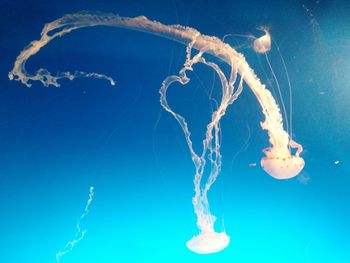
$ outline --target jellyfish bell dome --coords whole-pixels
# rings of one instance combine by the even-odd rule
[[[194,237],[186,243],[187,247],[193,252],[197,253],[198,254],[209,254],[218,252],[224,249],[228,246],[230,241],[230,237],[225,233],[227,232],[221,232],[219,233],[212,231],[208,232],[203,232],[200,234]]]
[[[265,157],[261,159],[261,165],[264,170],[271,176],[277,179],[287,179],[292,178],[299,174],[300,172],[303,168],[305,163],[303,159],[304,158],[302,158],[298,156],[290,156],[288,157]]]
[[[271,50],[271,37],[267,29],[262,29],[265,33],[266,34],[254,40],[253,44],[253,48],[255,52],[260,53],[265,53]]]

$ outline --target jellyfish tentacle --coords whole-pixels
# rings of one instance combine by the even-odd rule
[[[298,143],[291,139],[290,139],[289,143],[290,147],[294,149],[295,147],[297,150],[295,154],[296,157],[299,157],[300,153],[304,150],[303,149],[302,145]]]
[[[81,228],[81,224],[85,217],[89,214],[90,210],[90,206],[93,200],[94,194],[94,188],[92,185],[89,190],[89,196],[85,206],[85,208],[78,221],[76,225],[76,229],[75,238],[67,242],[63,249],[59,250],[56,254],[56,263],[59,263],[62,257],[73,250],[76,245],[82,240],[83,240],[87,231],[87,229],[83,229]]]

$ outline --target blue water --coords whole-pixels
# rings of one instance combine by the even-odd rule
[[[350,62],[350,3],[346,1],[158,1],[18,1],[1,0],[0,5],[0,199],[0,263],[55,262],[55,255],[75,234],[75,226],[86,204],[90,185],[95,187],[95,195],[88,215],[80,225],[88,230],[85,237],[60,262],[211,262],[350,263]],[[112,88],[107,81],[89,79],[63,80],[61,88],[46,88],[35,82],[30,89],[6,77],[17,55],[32,39],[38,39],[43,25],[65,14],[83,10],[111,12],[130,17],[143,15],[166,24],[179,24],[194,27],[204,34],[222,37],[230,33],[260,36],[259,26],[268,26],[275,42],[269,55],[280,84],[287,108],[289,104],[287,80],[276,43],[286,63],[293,90],[293,136],[304,148],[303,156],[306,165],[300,177],[285,181],[278,181],[267,175],[260,167],[261,150],[268,146],[268,137],[258,124],[263,120],[260,107],[247,86],[237,102],[230,107],[222,121],[222,140],[223,170],[209,194],[212,213],[218,217],[216,230],[225,230],[231,238],[230,246],[219,254],[197,255],[186,249],[185,242],[198,232],[191,202],[194,169],[183,134],[177,122],[159,104],[159,87],[166,76],[178,73],[185,59],[185,47],[171,41],[140,33],[113,28],[98,27],[79,30],[51,43],[26,63],[29,73],[43,66],[52,72],[76,69],[107,74],[118,81]],[[204,66],[196,66],[190,84],[185,87],[174,85],[169,92],[169,103],[187,118],[193,135],[195,149],[199,149],[210,111],[207,93],[213,87],[219,87],[217,77]],[[230,37],[225,40],[245,55],[248,62],[263,82],[273,90],[275,85],[264,56],[253,53],[248,38]]]

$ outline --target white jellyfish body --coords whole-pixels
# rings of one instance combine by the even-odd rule
[[[253,44],[253,48],[255,52],[260,53],[265,53],[271,50],[271,37],[269,33],[266,29],[262,29],[265,33],[266,34],[254,40]]]
[[[302,146],[291,139],[289,139],[288,143],[291,148],[296,148],[297,150],[294,156],[290,153],[290,150],[287,150],[283,144],[281,144],[281,141],[274,142],[272,147],[263,150],[266,156],[261,159],[261,165],[264,170],[271,176],[276,179],[289,179],[294,177],[298,175],[304,167],[305,163],[303,159],[299,155],[303,150]],[[273,141],[272,136],[269,141]],[[261,125],[264,127],[264,124]],[[281,139],[282,137],[278,138]]]
[[[218,232],[211,232],[211,231],[206,233],[202,233],[197,236],[195,236],[190,240],[186,243],[187,247],[192,251],[198,254],[206,254],[215,253],[220,251],[224,249],[229,245],[230,239],[228,235],[224,232],[216,233]]]
[[[289,179],[294,177],[300,173],[300,172],[303,168],[305,164],[303,158],[295,156],[291,156],[289,157],[282,158],[278,157],[271,158],[269,157],[265,157],[261,159],[261,165],[264,170],[271,176],[276,179]]]

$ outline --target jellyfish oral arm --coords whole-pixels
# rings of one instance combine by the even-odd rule
[[[52,76],[46,69],[39,69],[35,75],[31,75],[26,71],[25,66],[26,61],[43,47],[47,45],[51,40],[83,27],[104,26],[108,26],[117,27],[140,31],[164,37],[187,45],[191,42],[193,49],[202,50],[222,60],[230,65],[235,65],[239,74],[243,76],[244,80],[253,91],[262,107],[266,119],[262,126],[265,129],[269,131],[270,141],[273,147],[274,151],[282,151],[282,155],[286,155],[285,149],[288,148],[289,136],[283,131],[282,117],[279,109],[273,97],[257,77],[246,61],[243,55],[235,51],[232,47],[215,37],[203,35],[193,28],[176,25],[164,25],[158,22],[149,20],[143,16],[132,18],[123,17],[113,14],[87,13],[75,13],[66,15],[50,23],[46,24],[41,33],[41,39],[32,41],[20,54],[16,59],[14,67],[9,74],[10,79],[15,79],[29,86],[28,80],[39,80],[46,86],[50,85],[59,86],[58,80],[62,78],[74,79],[75,75],[80,76],[102,78],[108,79],[114,85],[114,80],[102,74],[80,72],[73,74],[68,72],[59,74]],[[268,34],[263,37],[269,37]]]
[[[54,39],[62,36],[75,30],[86,27],[103,26],[107,26],[116,27],[139,31],[167,38],[186,45],[196,40],[191,47],[198,50],[205,50],[205,52],[214,56],[224,61],[230,65],[233,63],[240,63],[245,66],[238,69],[241,76],[247,66],[253,74],[252,78],[256,78],[252,70],[247,63],[243,55],[237,52],[230,46],[223,42],[218,38],[200,34],[197,30],[189,27],[185,27],[178,25],[164,25],[158,22],[149,20],[143,16],[133,18],[123,17],[113,14],[94,13],[82,12],[83,13],[69,14],[64,16],[52,22],[45,25],[41,33],[41,39],[32,41],[20,54],[16,59],[14,67],[9,74],[9,78],[18,80],[27,86],[29,80],[35,81],[39,80],[46,86],[51,85],[58,86],[57,81],[61,78],[73,78],[70,73],[53,80],[54,76],[51,76],[47,79],[41,79],[40,76],[29,74],[24,67],[27,60]],[[50,76],[49,72],[43,69],[37,71],[44,71],[44,76]],[[249,78],[250,73],[245,77]]]

